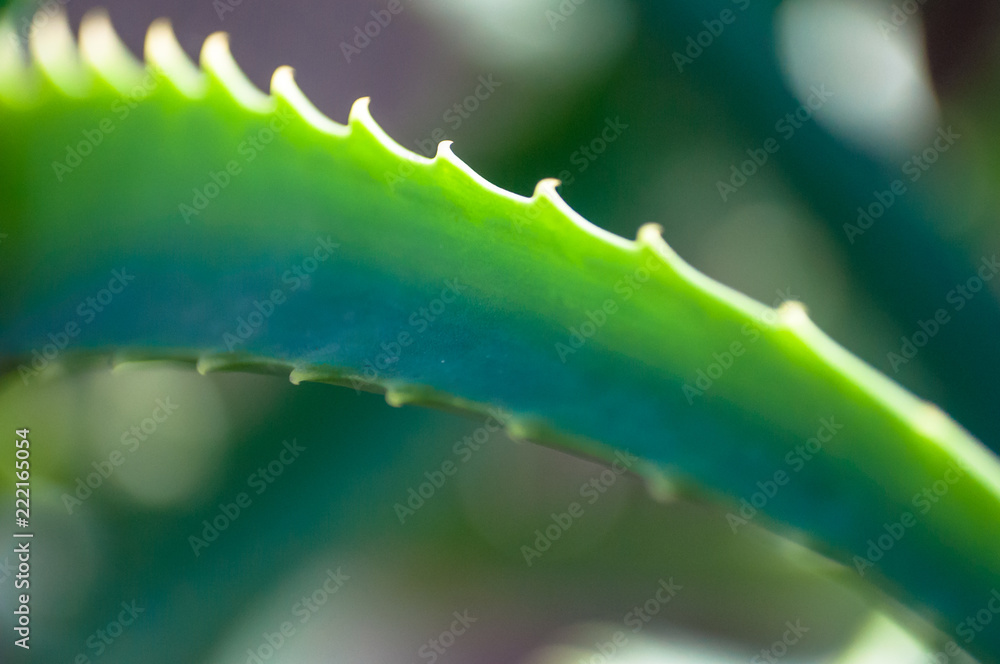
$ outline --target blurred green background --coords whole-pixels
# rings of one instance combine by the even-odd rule
[[[582,518],[529,567],[522,552],[605,468],[560,452],[509,440],[484,422],[410,408],[394,409],[372,394],[251,375],[198,375],[186,367],[150,364],[91,369],[25,387],[15,374],[0,381],[0,423],[31,428],[36,545],[32,570],[33,648],[29,656],[12,647],[12,546],[0,549],[1,661],[89,662],[519,662],[534,664],[682,662],[927,662],[937,640],[917,623],[908,624],[922,644],[876,613],[881,601],[823,558],[751,525],[733,533],[719,505],[673,499],[668,488],[628,475],[605,482]],[[679,254],[703,272],[768,304],[801,299],[819,325],[849,349],[921,396],[935,400],[993,449],[1000,447],[998,392],[1000,305],[996,281],[970,296],[952,294],[996,251],[1000,127],[990,109],[1000,77],[999,7],[990,2],[491,0],[413,0],[356,2],[217,0],[140,2],[65,1],[74,30],[87,9],[105,5],[125,42],[140,55],[145,27],[166,15],[193,59],[208,33],[228,30],[236,59],[263,90],[277,65],[293,65],[300,85],[321,110],[342,123],[354,99],[370,95],[373,115],[400,144],[427,155],[446,137],[458,155],[493,183],[526,195],[542,177],[559,177],[564,198],[587,219],[630,238],[641,223],[656,221]],[[939,307],[952,319],[911,361],[892,359]],[[204,524],[230,512],[242,492],[250,503],[209,543]],[[125,460],[91,489],[74,493],[115,454]],[[408,493],[436,479],[422,505]],[[779,647],[792,622],[809,630]],[[2,494],[9,499],[13,480],[5,463]],[[11,523],[14,501],[5,498],[0,514]],[[438,473],[449,460],[458,470],[445,478]],[[663,602],[660,582],[677,590]],[[874,218],[863,229],[859,207]]]

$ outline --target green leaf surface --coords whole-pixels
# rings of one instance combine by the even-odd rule
[[[63,20],[53,20],[32,34],[30,63],[16,50],[9,23],[0,29],[0,234],[0,362],[28,383],[59,373],[57,368],[101,356],[122,362],[169,358],[196,363],[200,371],[252,370],[385,392],[387,402],[497,412],[512,435],[610,460],[625,449],[638,457],[638,473],[732,501],[734,518],[753,518],[758,508],[780,532],[805,534],[811,546],[854,569],[949,632],[987,605],[1000,578],[1000,476],[995,457],[937,408],[919,400],[845,351],[816,328],[798,303],[767,308],[697,273],[670,250],[656,226],[644,226],[635,242],[606,233],[575,214],[558,196],[554,179],[542,181],[529,199],[501,190],[479,177],[443,143],[434,159],[421,158],[396,145],[370,117],[367,99],[355,103],[346,127],[319,114],[298,88],[288,67],[276,71],[269,96],[254,88],[240,72],[221,33],[208,38],[199,69],[187,60],[165,22],[153,25],[146,44],[147,69],[133,61],[102,14],[85,19],[78,50]],[[1000,631],[987,629],[963,644],[985,661],[1000,661]]]

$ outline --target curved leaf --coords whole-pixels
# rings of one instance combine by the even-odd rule
[[[73,359],[112,355],[117,362],[168,357],[197,363],[198,369],[288,372],[293,382],[310,380],[384,391],[390,404],[420,403],[470,410],[496,409],[512,435],[609,459],[627,449],[635,472],[728,497],[735,506],[725,529],[762,511],[776,523],[808,535],[812,546],[849,565],[947,630],[985,607],[1000,576],[1000,473],[994,457],[937,408],[920,401],[842,349],[815,327],[799,304],[767,308],[697,273],[669,250],[656,226],[645,226],[635,242],[606,233],[578,216],[559,199],[554,180],[543,180],[529,199],[484,182],[443,143],[434,159],[420,158],[392,142],[369,116],[367,99],[355,104],[346,127],[325,118],[304,98],[287,67],[275,72],[270,96],[255,89],[240,72],[221,33],[207,39],[199,70],[186,60],[166,22],[153,25],[146,44],[147,70],[130,58],[104,16],[92,13],[82,26],[79,56],[64,21],[51,21],[32,35],[32,62],[24,63],[5,25],[0,31],[0,196],[4,208],[0,303],[0,358],[26,381],[39,380]],[[967,646],[989,662],[1000,657],[1000,631],[987,629]]]

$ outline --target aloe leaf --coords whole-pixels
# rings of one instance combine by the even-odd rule
[[[915,184],[900,171],[904,158],[888,163],[844,144],[816,122],[807,122],[772,158],[794,190],[829,228],[829,237],[840,246],[851,267],[882,308],[908,336],[919,330],[918,325],[944,304],[949,293],[975,275],[983,254],[974,253],[975,246],[985,244],[967,231],[957,234],[954,229],[974,225],[973,219],[965,219],[960,205],[942,206],[924,194],[939,175],[933,172]],[[684,0],[641,0],[642,24],[666,48],[663,78],[683,78],[715,103],[694,113],[728,114],[731,126],[740,128],[749,148],[773,134],[775,122],[801,103],[789,90],[776,42],[776,11],[781,2],[724,2],[739,19],[681,73],[669,54],[683,50],[687,39],[705,29],[702,21],[716,18],[720,9]],[[1000,307],[995,296],[974,297],[963,308],[961,323],[941,331],[945,333],[921,351],[919,360],[948,388],[941,393],[942,405],[996,452],[1000,451],[1000,421],[994,414],[998,394],[994,377],[1000,369],[1000,345],[995,343],[993,332],[1000,324]],[[895,201],[890,210],[861,235],[854,235],[860,207],[872,205],[874,193],[900,177],[905,181],[909,193]],[[884,338],[884,352],[867,358],[883,371],[898,370],[887,353],[900,351],[900,338]],[[952,113],[955,131],[968,136],[971,129],[959,114]],[[916,385],[916,375],[904,364],[896,379]],[[943,122],[942,130],[952,124],[950,119]],[[733,153],[742,154],[739,142]],[[732,77],[737,69],[746,75]]]
[[[755,517],[740,500],[752,502],[779,532],[796,533],[949,632],[987,605],[1000,578],[1000,473],[993,455],[935,406],[919,400],[845,351],[814,326],[801,305],[763,306],[694,271],[665,244],[657,226],[645,225],[634,242],[606,233],[575,214],[558,196],[555,180],[543,180],[529,199],[500,189],[480,178],[443,143],[433,160],[411,154],[385,135],[359,99],[346,126],[332,122],[310,104],[287,67],[276,71],[268,96],[245,80],[220,33],[206,40],[199,69],[186,59],[166,22],[153,24],[146,43],[147,68],[132,60],[102,13],[85,19],[78,50],[63,20],[52,20],[32,34],[30,63],[16,49],[9,23],[0,28],[0,196],[4,211],[0,301],[0,361],[27,382],[41,380],[81,358],[112,357],[117,363],[162,358],[193,362],[201,371],[254,370],[384,392],[390,405],[413,403],[495,414],[514,436],[607,459],[636,457],[631,469],[656,481],[668,476],[683,489],[709,493],[735,505],[725,529]],[[986,661],[1000,661],[1000,631],[987,629],[963,645]]]

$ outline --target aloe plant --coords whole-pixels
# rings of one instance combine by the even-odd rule
[[[888,183],[900,176],[901,160],[883,161],[843,143],[812,121],[806,124],[772,159],[818,217],[829,227],[831,240],[840,244],[852,266],[882,309],[907,329],[939,307],[946,293],[975,273],[982,255],[968,251],[969,237],[959,241],[947,231],[955,228],[963,214],[960,205],[951,204],[941,211],[920,195],[898,198],[887,215],[860,237],[851,230],[859,216],[859,206],[871,204],[874,183]],[[747,140],[769,135],[776,119],[799,103],[788,89],[778,49],[761,49],[760,44],[774,42],[779,31],[776,15],[789,3],[757,2],[747,5],[732,2],[739,28],[714,41],[683,75],[706,94],[722,100],[722,107],[736,110],[740,120],[753,128]],[[997,419],[991,415],[997,396],[992,377],[1000,366],[1000,355],[988,332],[1000,324],[1000,311],[994,298],[978,298],[969,303],[966,333],[921,349],[921,359],[949,389],[938,396],[944,408],[997,453]],[[701,5],[678,0],[664,2],[640,1],[644,20],[665,44],[684,44],[687,37],[704,29],[701,22],[711,14]],[[906,385],[907,375],[883,355],[865,358]],[[928,17],[927,28],[933,30],[947,22]],[[747,67],[748,76],[732,77],[731,72]],[[922,387],[914,380],[912,390]],[[957,120],[962,114],[947,114]]]
[[[729,504],[733,529],[763,513],[772,529],[801,538],[923,616],[983,661],[1000,661],[1000,630],[970,628],[967,622],[988,607],[1000,578],[1000,471],[992,454],[934,405],[921,401],[841,348],[814,326],[799,303],[768,308],[696,272],[667,246],[657,225],[645,225],[633,242],[589,224],[561,200],[555,180],[543,180],[529,199],[503,190],[481,178],[443,143],[431,160],[395,144],[370,116],[367,98],[355,103],[346,126],[324,117],[298,89],[291,68],[278,68],[266,95],[244,78],[221,32],[205,41],[199,68],[187,60],[165,21],[149,28],[143,65],[133,60],[102,13],[85,19],[77,48],[62,18],[32,33],[30,58],[18,51],[11,22],[0,25],[0,192],[6,260],[0,294],[0,363],[27,383],[45,379],[59,368],[110,358],[115,364],[167,358],[192,364],[200,371],[255,371],[385,393],[390,405],[418,404],[492,415],[514,436],[612,462],[628,452],[641,476]]]

